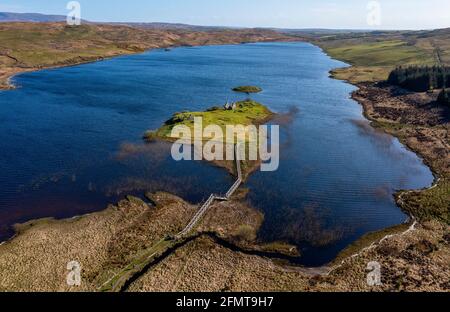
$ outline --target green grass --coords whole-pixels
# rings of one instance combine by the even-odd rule
[[[434,61],[433,56],[414,46],[411,46],[400,40],[394,40],[392,41],[388,41],[364,43],[347,46],[330,48],[326,50],[332,57],[342,60],[356,66],[396,66],[404,64],[433,64]]]
[[[449,209],[450,205],[450,181],[446,178],[442,178],[435,188],[422,191],[406,193],[403,197],[405,203],[402,208],[406,210],[422,221],[426,221],[432,219],[437,219],[450,224],[450,213]]]
[[[152,139],[157,137],[165,139],[179,139],[170,135],[174,127],[179,126],[186,126],[190,128],[192,135],[194,132],[194,118],[199,117],[203,118],[203,128],[204,128],[210,125],[218,125],[222,130],[225,135],[226,125],[241,125],[245,126],[252,125],[257,125],[263,123],[270,118],[273,114],[268,108],[261,104],[251,100],[244,100],[246,101],[237,102],[237,106],[236,110],[227,110],[218,107],[212,108],[204,112],[189,112],[177,113],[160,128],[155,131],[150,131],[145,134],[145,139]],[[203,138],[207,140],[211,138]]]
[[[55,65],[80,56],[88,58],[96,57],[110,53],[119,54],[125,52],[124,49],[119,48],[113,43],[106,40],[92,27],[87,26],[71,27],[56,27],[52,28],[44,24],[41,29],[32,28],[32,25],[24,25],[22,28],[18,27],[6,27],[0,31],[0,41],[2,46],[8,47],[9,53],[20,61],[25,66],[33,67],[38,66],[48,66]]]
[[[254,86],[241,86],[231,89],[236,92],[251,94],[249,93],[258,93],[262,92],[262,89],[260,87]]]
[[[150,263],[157,257],[164,253],[168,249],[172,247],[176,242],[172,240],[162,239],[153,246],[143,251],[138,255],[124,268],[115,274],[113,278],[99,288],[101,292],[118,292],[133,275],[141,271]]]
[[[365,67],[359,66],[351,66],[353,67],[339,68],[331,71],[332,77],[336,79],[348,81],[355,84],[362,82],[374,82],[383,81],[388,79],[390,72],[396,67],[382,67],[370,66]]]
[[[273,242],[266,244],[261,245],[260,249],[265,252],[275,253],[279,253],[284,254],[290,256],[300,256],[300,253],[296,246],[288,244],[289,243],[279,241],[277,242]]]
[[[332,72],[333,76],[338,79],[347,80],[353,83],[366,82],[374,82],[386,80],[389,74],[396,66],[410,64],[432,65],[435,61],[433,54],[426,50],[418,47],[414,45],[410,45],[406,42],[401,40],[391,40],[372,42],[364,42],[358,41],[356,42],[343,40],[342,42],[323,42],[318,44],[332,57],[341,60],[354,66],[347,68],[337,69]]]

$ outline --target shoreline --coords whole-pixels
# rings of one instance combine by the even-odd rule
[[[141,53],[145,53],[146,51],[142,52],[132,52],[129,54],[121,54],[110,56],[99,57],[95,59],[72,63],[73,64],[67,64],[55,65],[45,66],[38,68],[24,68],[21,70],[16,71],[7,77],[5,86],[0,85],[0,92],[3,91],[13,90],[19,88],[12,81],[15,77],[21,75],[21,74],[37,72],[47,70],[57,69],[62,68],[66,68],[99,62],[100,62],[116,58],[122,56],[137,55]],[[151,49],[147,51],[154,50]]]
[[[412,152],[419,157],[423,164],[429,168],[434,177],[433,182],[430,187],[425,187],[420,189],[410,190],[399,190],[393,194],[395,197],[400,196],[404,193],[417,191],[417,192],[430,190],[438,186],[439,183],[444,177],[437,172],[436,168],[432,165],[430,160],[418,150],[413,147],[400,137],[387,131],[387,128],[383,127],[379,120],[372,117],[368,112],[368,108],[366,103],[359,100],[358,101],[357,94],[365,85],[371,85],[375,86],[377,83],[370,82],[354,83],[347,79],[338,78],[336,75],[337,70],[354,68],[356,66],[333,57],[321,46],[312,42],[311,43],[320,49],[325,54],[332,59],[348,65],[347,67],[338,67],[329,71],[329,77],[333,79],[345,82],[357,88],[357,90],[350,92],[350,98],[359,104],[363,108],[362,113],[363,117],[367,120],[373,129],[381,129],[385,133],[397,139],[407,150]],[[401,209],[403,208],[396,202],[397,206]],[[409,215],[410,218],[415,216]]]
[[[400,190],[396,191],[393,195],[397,207],[409,217],[404,223],[388,228],[368,233],[341,251],[331,263],[335,265],[336,261],[342,263],[336,265],[330,272],[339,268],[347,259],[356,257],[365,251],[373,248],[380,244],[387,239],[394,236],[402,236],[408,233],[416,230],[417,226],[420,222],[414,214],[404,207],[409,203],[403,199],[403,196],[412,193],[420,193],[432,190],[440,186],[440,184],[445,177],[434,167],[431,160],[419,150],[415,148],[400,136],[388,131],[388,128],[383,126],[381,122],[369,114],[369,104],[359,99],[357,95],[364,87],[369,86],[377,88],[378,82],[368,82],[354,83],[347,79],[339,78],[336,75],[336,71],[344,69],[350,69],[356,66],[345,62],[331,56],[325,49],[318,45],[314,44],[322,50],[324,54],[335,60],[345,63],[348,67],[341,67],[335,68],[329,71],[330,78],[345,82],[357,88],[350,93],[350,98],[362,107],[362,115],[369,123],[374,130],[378,129],[398,140],[401,145],[407,150],[415,154],[420,160],[432,173],[434,178],[432,184],[428,187],[420,188],[422,189]],[[380,233],[386,234],[383,237],[366,241],[366,237],[379,234]],[[355,254],[342,259],[341,255],[350,252],[354,252]],[[405,232],[398,229],[403,226],[409,226]]]

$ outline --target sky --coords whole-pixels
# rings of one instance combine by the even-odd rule
[[[77,0],[81,5],[81,19],[103,22],[171,22],[198,25],[221,26],[252,27],[302,28],[361,29],[430,29],[450,27],[450,0],[380,0],[376,1],[368,0],[126,0]],[[0,0],[0,11],[9,12],[57,14],[65,15],[68,11],[66,7],[69,0]]]

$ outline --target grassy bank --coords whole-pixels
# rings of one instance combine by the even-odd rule
[[[339,254],[332,262],[333,265],[337,265],[341,262],[351,257],[360,252],[365,248],[370,247],[373,243],[381,240],[387,236],[390,235],[400,234],[408,230],[411,225],[409,224],[402,224],[395,226],[391,227],[378,231],[368,233],[347,247],[342,251]]]
[[[437,219],[450,225],[450,213],[449,209],[450,205],[450,182],[447,177],[445,177],[440,179],[438,183],[433,187],[429,189],[421,191],[406,192],[402,194],[400,194],[403,205],[403,209],[409,212],[420,220],[426,220]]]
[[[333,58],[347,62],[354,67],[336,70],[333,73],[336,78],[349,81],[353,83],[366,82],[374,82],[384,80],[388,78],[390,72],[397,66],[409,64],[416,64],[433,65],[435,61],[432,54],[415,46],[408,45],[407,42],[400,40],[390,40],[386,41],[362,43],[338,46],[324,44],[325,51]]]
[[[352,65],[353,67],[337,69],[332,72],[335,78],[348,81],[352,83],[371,82],[386,80],[390,72],[396,67],[402,65],[432,65],[436,63],[435,55],[437,38],[442,38],[442,34],[435,34],[431,33],[428,37],[418,34],[405,34],[394,32],[382,35],[372,34],[364,36],[355,35],[351,37],[340,38],[339,36],[335,38],[316,38],[314,42],[321,47],[333,58],[343,61]],[[450,57],[445,52],[445,60]],[[444,45],[444,48],[450,48]]]
[[[399,65],[412,64],[434,64],[433,56],[426,51],[414,46],[408,45],[407,42],[400,40],[390,40],[388,41],[373,42],[341,46],[329,46],[325,45],[327,53],[334,58],[338,59],[351,64],[361,71],[361,80],[377,81],[375,80],[385,80],[392,69]]]

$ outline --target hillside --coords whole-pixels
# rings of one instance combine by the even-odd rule
[[[433,65],[437,63],[437,52],[439,52],[440,58],[443,63],[450,64],[450,28],[444,29],[425,31],[380,31],[365,33],[343,33],[321,35],[313,34],[301,34],[325,50],[328,54],[334,58],[350,63],[354,67],[334,71],[336,78],[347,80],[354,83],[365,82],[374,82],[387,79],[391,70],[400,65]]]
[[[36,13],[18,13],[4,12],[0,12],[0,22],[61,22],[66,20],[66,16],[60,15],[52,15]]]
[[[240,28],[235,28],[215,26],[201,26],[193,25],[178,23],[173,23],[151,22],[144,23],[132,22],[115,22],[113,23],[106,23],[111,25],[128,26],[136,28],[145,29],[173,30],[196,31],[210,31],[238,29]]]
[[[19,72],[30,71],[45,68],[77,64],[125,54],[140,52],[150,49],[178,46],[191,46],[225,44],[236,44],[247,42],[290,40],[291,38],[276,32],[268,30],[249,29],[233,30],[197,31],[158,29],[139,29],[134,27],[115,25],[91,24],[83,24],[79,26],[68,26],[64,23],[0,23],[0,89],[9,87],[8,78]]]
[[[119,26],[126,26],[143,29],[174,30],[199,31],[211,31],[227,29],[232,29],[227,27],[211,26],[201,26],[178,23],[150,22],[98,22],[83,20],[83,23],[96,24],[105,24]],[[37,13],[22,13],[4,12],[0,12],[0,23],[11,22],[24,22],[41,23],[64,22],[66,21],[66,15],[53,15]]]

